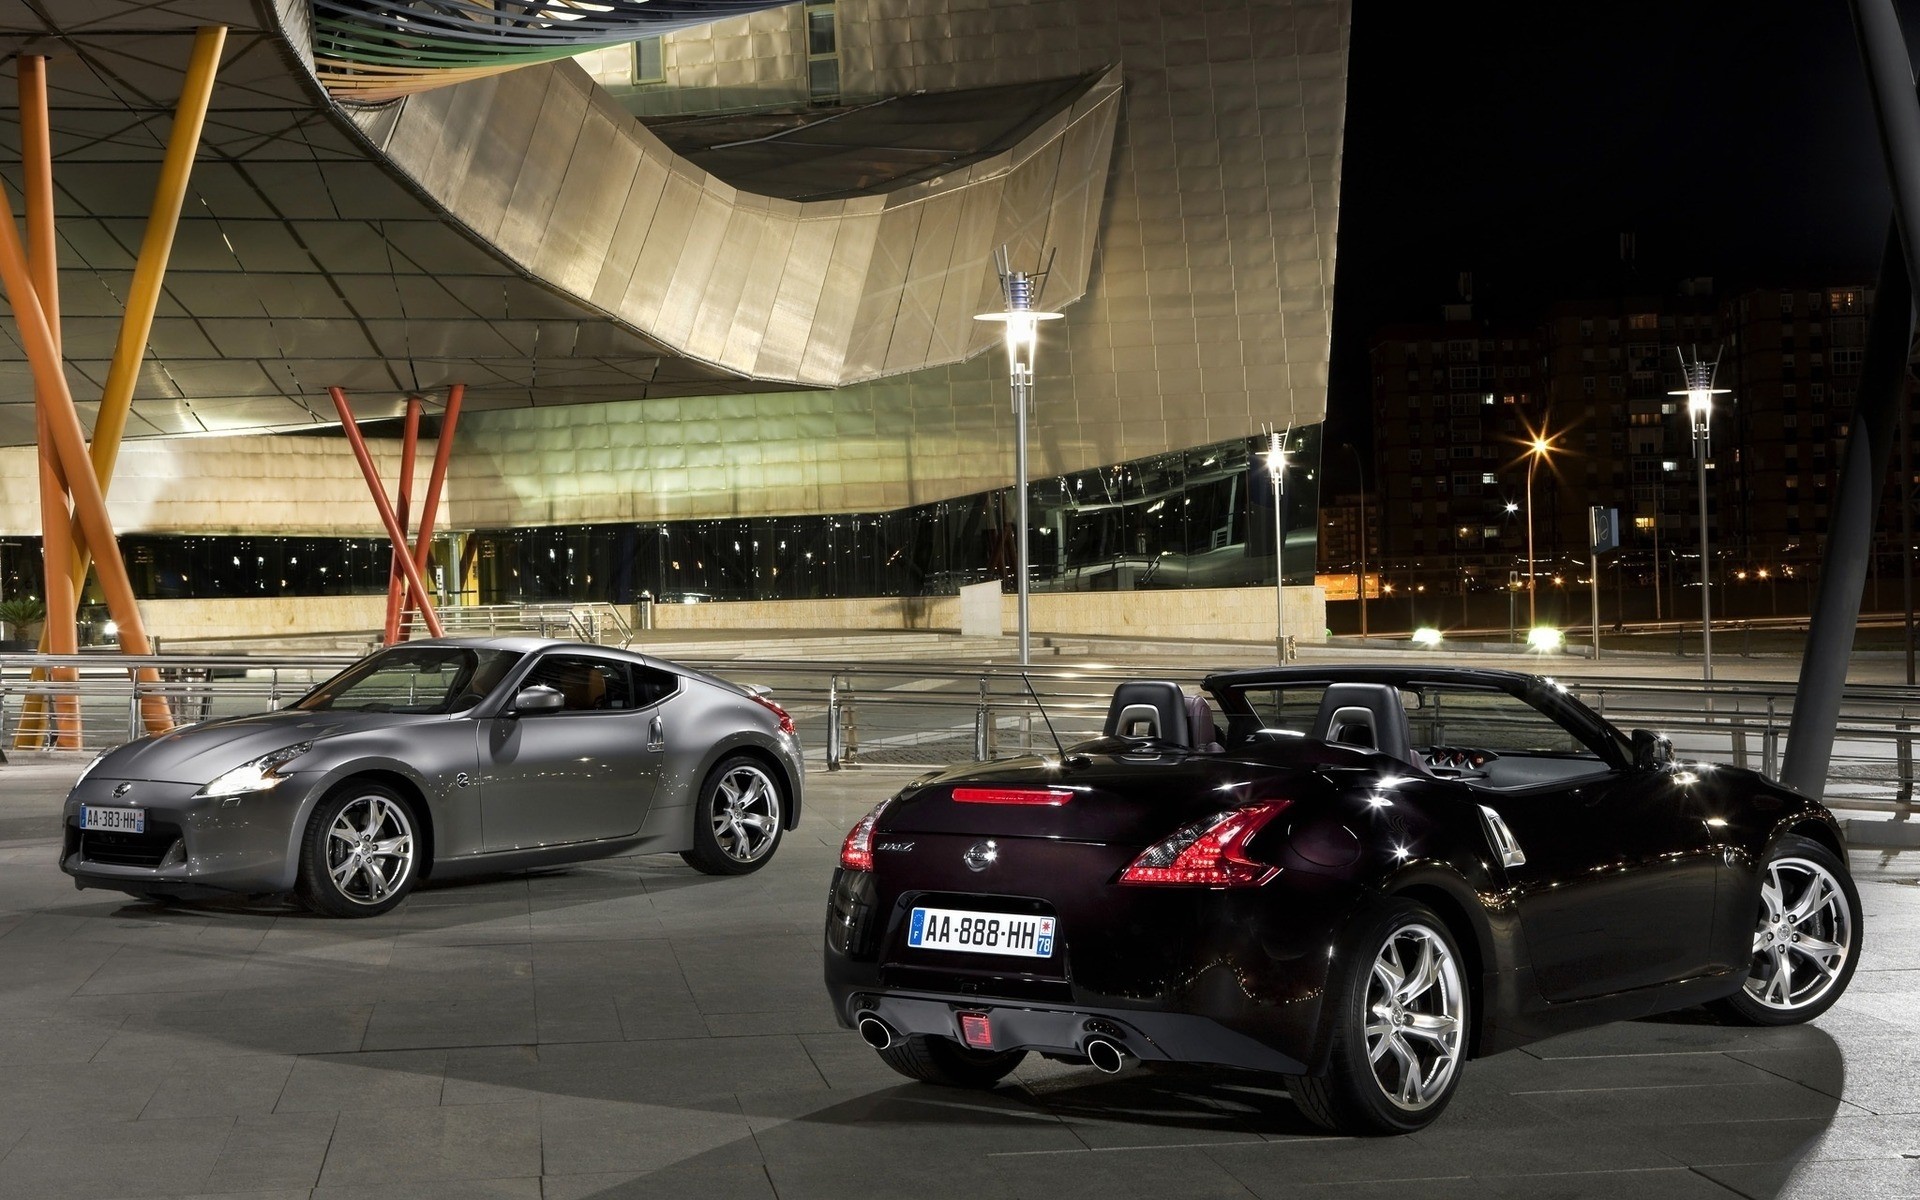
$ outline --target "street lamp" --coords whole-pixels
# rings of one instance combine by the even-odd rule
[[[1704,679],[1710,682],[1713,678],[1710,605],[1710,568],[1706,479],[1707,460],[1710,449],[1710,424],[1713,396],[1729,391],[1713,387],[1720,355],[1710,362],[1697,358],[1690,363],[1676,346],[1686,387],[1668,394],[1687,397],[1690,428],[1695,455],[1699,507],[1701,574],[1701,607]]]
[[[1275,517],[1276,563],[1276,647],[1278,662],[1284,666],[1288,660],[1285,629],[1284,562],[1284,479],[1287,464],[1285,443],[1287,435],[1271,430],[1268,436],[1268,448],[1264,454],[1272,486]]]
[[[1363,640],[1368,639],[1367,590],[1367,506],[1364,465],[1355,447],[1350,443],[1343,443],[1344,447],[1353,455],[1356,467],[1360,498],[1358,533],[1359,567],[1358,591],[1359,607],[1360,635]]]
[[[1007,248],[1003,245],[996,252],[995,260],[1006,310],[976,315],[976,320],[1004,323],[1008,357],[1013,411],[1016,417],[1017,569],[1018,656],[1021,667],[1030,664],[1028,473],[1027,428],[1037,350],[1038,321],[1061,319],[1062,313],[1035,311],[1034,304],[1049,272],[1051,255],[1046,268],[1034,273],[1012,270]]]
[[[1537,626],[1535,583],[1536,568],[1533,513],[1533,485],[1535,468],[1551,452],[1551,438],[1537,434],[1532,439],[1527,450],[1528,460],[1526,487],[1527,575],[1527,590],[1529,605],[1529,629]]]

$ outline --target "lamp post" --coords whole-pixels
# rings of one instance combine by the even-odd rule
[[[1364,465],[1355,447],[1350,443],[1343,443],[1344,447],[1353,455],[1356,467],[1360,498],[1358,533],[1359,570],[1358,587],[1360,634],[1363,640],[1368,639],[1367,588],[1367,506]]]
[[[1005,311],[976,315],[977,320],[1003,323],[1008,357],[1013,411],[1016,417],[1017,579],[1018,661],[1022,667],[1030,664],[1030,624],[1029,505],[1027,431],[1036,356],[1038,321],[1061,319],[1062,313],[1035,311],[1034,306],[1051,265],[1035,273],[1012,270],[1007,248],[1003,244],[995,254]]]
[[[1288,661],[1285,627],[1284,564],[1284,479],[1286,468],[1286,435],[1272,430],[1268,436],[1268,448],[1264,454],[1272,487],[1275,517],[1276,561],[1276,650],[1278,663],[1285,665]]]
[[[1690,428],[1694,450],[1698,491],[1701,569],[1701,611],[1703,646],[1703,678],[1710,682],[1713,677],[1711,638],[1710,568],[1706,474],[1710,444],[1710,425],[1713,396],[1729,391],[1713,387],[1719,356],[1710,362],[1697,358],[1690,363],[1676,347],[1686,387],[1668,394],[1687,397]]]
[[[1537,627],[1537,611],[1535,589],[1536,566],[1533,513],[1533,484],[1535,470],[1540,462],[1550,451],[1551,443],[1549,438],[1536,435],[1529,444],[1526,489],[1527,573],[1527,590],[1529,605],[1529,629]]]

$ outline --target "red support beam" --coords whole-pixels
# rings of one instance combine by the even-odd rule
[[[401,540],[391,554],[389,588],[383,634],[383,645],[393,645],[402,639],[403,602],[405,583],[399,560],[407,553],[406,540],[409,529],[412,484],[417,462],[417,450],[422,400],[416,395],[407,397],[405,415],[401,464],[395,505]]]
[[[430,561],[431,544],[437,517],[437,512],[449,466],[455,430],[464,399],[464,383],[455,383],[450,389],[443,415],[427,491],[421,510],[414,555],[415,567],[424,574]],[[407,627],[407,608],[402,606],[402,631]]]
[[[411,553],[407,552],[406,540],[370,453],[354,419],[348,399],[343,389],[336,386],[328,389],[342,423],[342,428],[355,455],[391,543],[399,552],[397,557],[410,592],[432,636],[441,637],[444,633]]]

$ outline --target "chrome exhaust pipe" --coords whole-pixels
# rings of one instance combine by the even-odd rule
[[[1094,1037],[1085,1044],[1084,1052],[1090,1064],[1103,1073],[1109,1075],[1120,1074],[1139,1060],[1122,1046],[1104,1037]]]
[[[856,1027],[859,1034],[868,1045],[877,1050],[884,1050],[894,1044],[899,1035],[885,1022],[872,1012],[866,1012],[859,1015],[856,1020]]]

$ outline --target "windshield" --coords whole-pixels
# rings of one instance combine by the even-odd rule
[[[317,688],[293,706],[306,711],[351,711],[429,714],[461,711],[476,704],[496,687],[522,655],[514,651],[450,647],[405,646],[388,649],[357,664]]]

